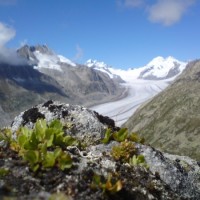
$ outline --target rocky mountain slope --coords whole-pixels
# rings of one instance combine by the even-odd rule
[[[162,150],[166,152],[173,153],[181,155],[187,155],[193,158],[200,160],[200,133],[200,106],[200,60],[195,60],[197,61],[190,62],[182,73],[171,86],[170,86],[147,103],[140,107],[136,112],[124,125],[124,126],[128,127],[130,131],[138,132],[140,135],[145,137],[147,141],[153,146]]]
[[[108,76],[106,74],[83,65],[76,64],[64,57],[56,54],[45,45],[40,45],[32,47],[27,45],[18,50],[18,53],[24,57],[28,58],[29,62],[35,63],[33,68],[40,72],[49,76],[55,80],[60,84],[64,91],[69,97],[75,103],[86,105],[90,105],[101,102],[108,101],[120,95],[122,91],[121,87],[119,87],[118,82],[112,79]]]
[[[11,126],[6,129],[0,131],[0,175],[1,179],[0,190],[0,199],[41,199],[45,200],[54,199],[85,200],[125,200],[129,199],[144,200],[187,200],[196,200],[200,198],[200,167],[198,162],[187,157],[165,154],[145,144],[143,140],[135,135],[127,135],[126,129],[119,130],[119,128],[115,127],[114,121],[82,106],[75,106],[58,102],[48,101],[23,112],[15,118]],[[110,130],[108,135],[107,127]]]
[[[0,103],[2,112],[0,124],[2,126],[8,124],[9,121],[21,111],[25,109],[31,105],[35,105],[39,102],[43,102],[46,99],[52,98],[56,96],[62,99],[69,99],[62,89],[60,85],[52,78],[33,69],[33,67],[29,65],[23,65],[17,66],[9,65],[1,62],[0,67]]]
[[[108,76],[118,82],[122,83],[126,82],[121,78],[121,76],[116,74],[115,72],[113,73],[111,72],[112,68],[112,67],[103,62],[100,62],[96,60],[89,59],[85,64],[87,66],[96,70],[104,72],[104,73],[108,74]]]
[[[117,81],[114,80],[104,73],[85,66],[76,64],[60,55],[57,55],[45,45],[31,46],[27,46],[27,45],[17,50],[17,52],[20,58],[22,58],[25,64],[15,65],[4,63],[0,61],[0,99],[1,111],[3,120],[0,121],[0,126],[6,125],[15,115],[29,106],[37,104],[49,99],[58,100],[69,103],[87,105],[87,106],[117,99],[122,94],[123,90]]]

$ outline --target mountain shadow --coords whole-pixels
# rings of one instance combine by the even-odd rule
[[[9,64],[1,63],[0,64],[0,79],[8,79],[12,81],[15,84],[27,90],[42,94],[46,92],[54,93],[58,93],[60,95],[67,97],[67,95],[62,91],[61,87],[58,82],[51,77],[36,70],[30,65],[24,65],[14,66]]]

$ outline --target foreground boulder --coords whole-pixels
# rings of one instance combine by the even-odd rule
[[[102,116],[95,112],[80,106],[74,106],[57,102],[49,101],[32,108],[22,113],[16,117],[11,126],[13,140],[17,140],[21,132],[19,131],[21,126],[25,126],[31,129],[38,129],[39,122],[43,123],[44,121],[37,121],[44,118],[48,125],[54,120],[58,119],[63,125],[63,129],[65,136],[69,135],[79,141],[78,145],[73,144],[62,147],[62,152],[70,156],[70,164],[62,166],[58,168],[60,160],[56,160],[54,165],[51,167],[45,163],[40,162],[37,168],[31,168],[30,163],[24,160],[16,150],[21,147],[9,145],[9,141],[5,141],[5,131],[1,130],[0,141],[1,146],[0,159],[0,197],[7,196],[11,196],[17,199],[75,199],[79,200],[114,199],[118,200],[127,199],[136,199],[140,200],[153,199],[173,200],[180,199],[200,199],[200,170],[199,163],[187,157],[172,155],[163,153],[149,146],[130,140],[128,136],[122,141],[115,140],[121,140],[121,136],[126,130],[120,132],[111,119]],[[111,132],[118,133],[119,138],[115,137],[110,137]],[[52,154],[54,146],[52,146],[45,150]],[[22,155],[27,147],[25,147],[21,153]],[[47,132],[52,128],[50,124]],[[107,128],[111,131],[108,133]]]
[[[94,143],[102,138],[105,131],[108,127],[112,129],[119,129],[115,125],[114,120],[111,119],[98,114],[98,113],[90,110],[82,106],[65,104],[57,102],[50,100],[43,104],[40,104],[22,113],[14,119],[11,126],[13,133],[21,126],[26,126],[32,129],[37,119],[46,119],[47,122],[50,122],[55,119],[59,119],[64,124],[71,127],[69,134],[76,137],[77,139],[82,140],[87,143]]]

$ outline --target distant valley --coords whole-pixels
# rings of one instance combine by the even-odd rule
[[[21,60],[20,64],[13,61],[9,64],[0,59],[0,113],[1,119],[0,126],[8,125],[18,113],[32,106],[50,99],[73,104],[85,105],[95,110],[100,113],[108,116],[114,119],[119,126],[126,121],[141,104],[161,91],[169,85],[173,79],[181,73],[185,67],[186,63],[179,61],[172,57],[165,58],[157,57],[144,67],[129,69],[128,70],[116,69],[102,62],[90,59],[84,64],[78,64],[63,56],[56,53],[45,45],[30,46],[26,45],[17,50],[18,60]]]

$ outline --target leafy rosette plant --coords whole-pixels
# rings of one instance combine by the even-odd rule
[[[102,141],[102,143],[106,144],[110,142],[112,140],[114,140],[118,142],[122,142],[126,140],[128,136],[128,132],[127,128],[122,128],[117,132],[112,133],[111,131],[112,130],[108,128],[105,133],[105,135]]]
[[[145,157],[142,155],[137,155],[139,156],[134,155],[133,157],[129,159],[129,164],[132,166],[141,166],[146,168],[147,170],[149,168],[145,160]]]
[[[79,144],[77,140],[68,135],[65,135],[62,123],[58,120],[54,120],[48,125],[44,119],[38,119],[33,129],[29,129],[26,127],[21,127],[18,131],[16,140],[12,140],[10,145],[12,149],[18,152],[20,156],[22,156],[24,160],[28,161],[32,170],[36,171],[40,168],[44,169],[56,166],[62,170],[68,169],[72,167],[72,160],[70,155],[66,151],[62,150],[68,146],[73,146]]]

